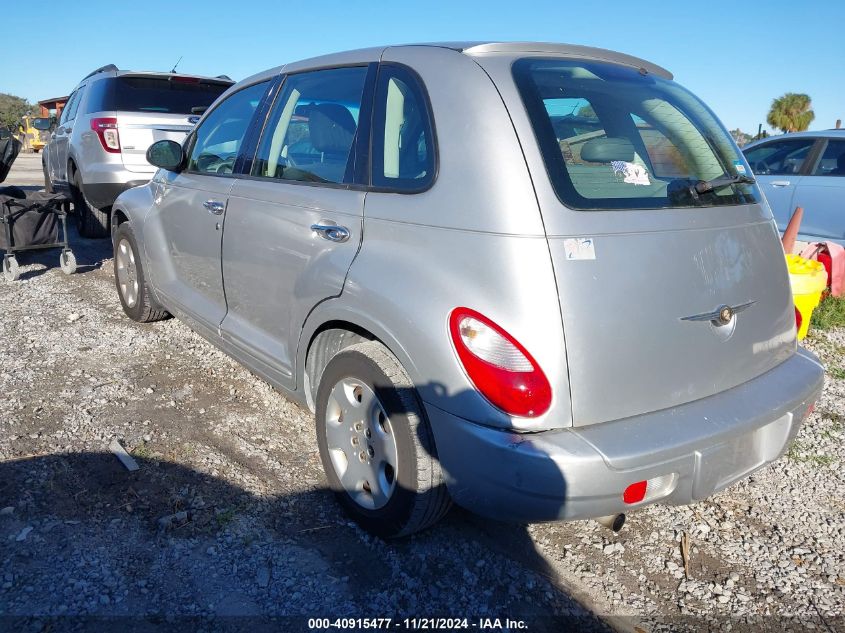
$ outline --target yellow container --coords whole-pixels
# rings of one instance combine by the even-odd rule
[[[813,311],[820,302],[822,293],[827,285],[827,274],[823,266],[820,262],[803,258],[797,255],[787,254],[786,259],[795,306],[801,314],[801,325],[796,336],[800,341],[806,336]]]

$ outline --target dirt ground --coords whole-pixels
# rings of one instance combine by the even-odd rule
[[[632,514],[618,536],[592,522],[524,526],[491,522],[456,508],[436,527],[406,540],[385,542],[367,535],[346,519],[325,486],[310,416],[174,319],[145,326],[124,317],[114,287],[109,241],[82,240],[74,232],[71,242],[80,265],[77,274],[65,276],[57,269],[58,251],[21,256],[22,280],[0,284],[0,625],[45,630],[183,622],[204,629],[306,630],[308,617],[394,618],[392,628],[409,629],[402,619],[438,616],[465,618],[479,630],[519,630],[519,626],[480,627],[482,617],[524,621],[532,631],[587,630],[701,630],[731,622],[736,630],[783,629],[810,623],[830,631],[841,625],[845,600],[845,517],[841,412],[845,380],[830,378],[822,401],[798,439],[813,450],[795,453],[707,501],[685,508],[655,506]],[[22,155],[6,184],[41,186],[40,155]],[[842,332],[810,342],[827,361],[842,364]],[[141,466],[135,473],[125,469],[108,448],[117,439]]]

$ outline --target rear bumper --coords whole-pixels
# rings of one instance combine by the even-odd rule
[[[137,180],[120,183],[98,183],[84,184],[82,186],[85,196],[90,204],[99,209],[110,207],[119,195],[128,189],[146,184],[149,179],[144,180]]]
[[[655,501],[684,505],[707,497],[780,457],[796,435],[810,405],[816,401],[823,387],[824,371],[814,355],[802,349],[791,358],[769,372],[731,390],[675,408],[601,424],[534,434],[516,434],[478,425],[425,403],[435,436],[439,459],[446,473],[449,491],[457,503],[477,513],[496,519],[533,522],[590,518],[629,511]],[[623,502],[621,493],[632,483],[675,473],[673,482],[660,497],[630,505]]]

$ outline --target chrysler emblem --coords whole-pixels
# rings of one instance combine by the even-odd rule
[[[709,312],[682,317],[680,320],[691,321],[709,321],[718,326],[723,326],[729,324],[736,314],[744,310],[753,305],[757,301],[753,301],[733,306],[724,305],[711,312]]]

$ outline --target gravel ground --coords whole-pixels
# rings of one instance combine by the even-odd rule
[[[103,617],[133,616],[153,625],[178,619],[211,630],[261,623],[270,616],[494,617],[524,620],[532,631],[558,631],[571,624],[579,629],[621,630],[790,629],[845,630],[845,450],[845,331],[814,333],[807,343],[829,367],[825,392],[787,457],[707,501],[686,507],[654,506],[629,515],[626,527],[617,535],[591,522],[523,526],[495,523],[456,509],[436,528],[402,541],[383,542],[367,535],[344,518],[325,487],[310,416],[174,319],[151,325],[138,325],[123,316],[114,287],[108,242],[72,236],[80,272],[68,278],[56,268],[57,250],[21,256],[22,280],[0,284],[0,361],[0,631],[13,622],[37,631],[85,625]],[[8,182],[37,185],[39,180],[21,175],[40,156],[22,155]],[[128,472],[108,449],[116,438],[141,466]],[[689,544],[686,567],[681,542]]]

